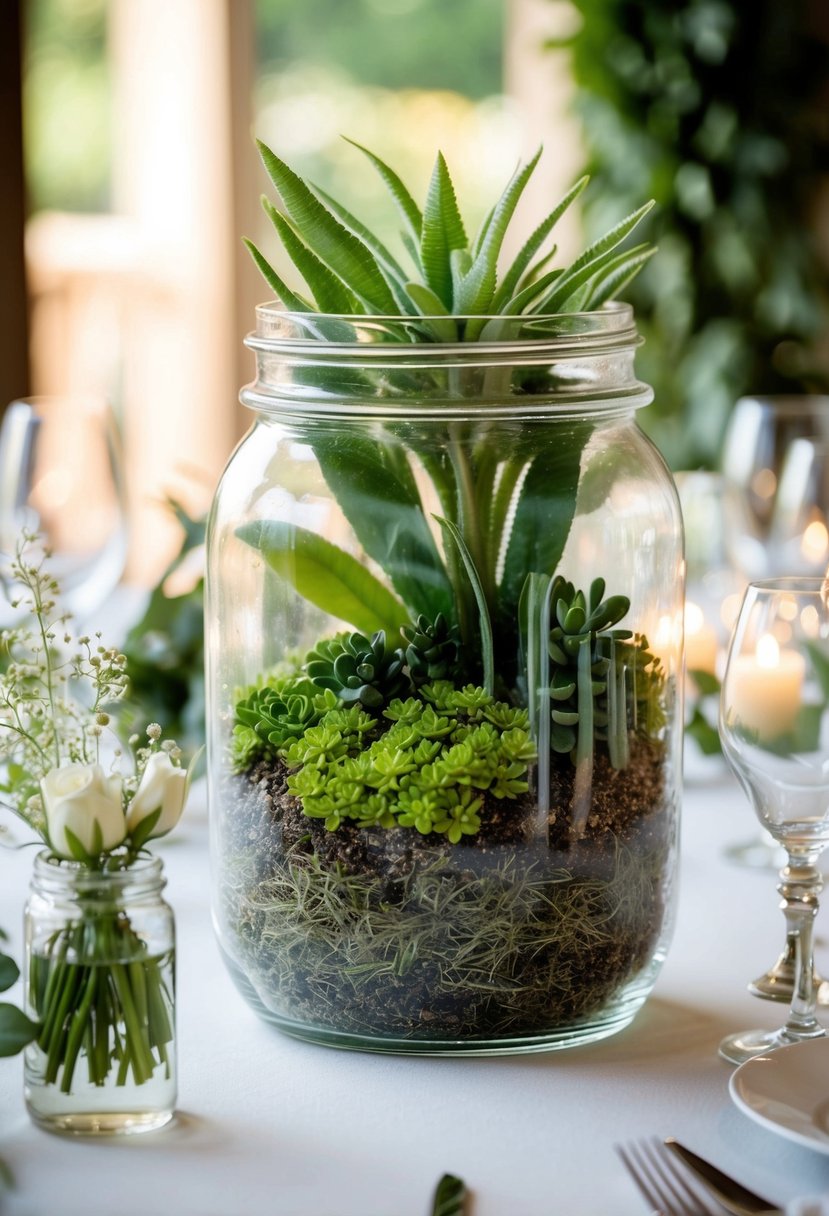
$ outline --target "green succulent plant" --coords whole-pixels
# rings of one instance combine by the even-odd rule
[[[404,671],[405,657],[402,647],[387,648],[385,631],[379,629],[368,638],[357,632],[339,634],[332,638],[322,640],[308,655],[304,667],[310,681],[319,688],[332,691],[345,705],[359,703],[369,709],[378,709],[395,697],[409,685]]]
[[[415,696],[393,700],[377,719],[355,706],[329,711],[287,750],[286,760],[292,770],[287,783],[309,817],[323,819],[331,832],[347,821],[359,827],[412,827],[422,834],[439,833],[455,843],[479,830],[486,792],[497,799],[515,799],[528,791],[528,771],[536,756],[526,711],[497,701],[482,688],[471,686],[458,691],[447,680],[424,685]]]
[[[433,622],[421,613],[414,624],[402,627],[401,632],[406,643],[405,656],[411,678],[415,685],[446,679],[453,681],[459,674],[461,645],[460,632],[457,626],[448,622],[442,613],[438,613]]]
[[[577,181],[530,235],[510,265],[501,271],[499,262],[514,212],[541,156],[541,149],[526,165],[519,166],[473,238],[468,235],[457,202],[455,189],[444,156],[438,152],[423,207],[419,206],[396,172],[369,149],[353,144],[367,158],[388,189],[402,221],[401,238],[411,264],[407,269],[368,229],[339,202],[300,177],[261,140],[258,144],[264,167],[281,197],[283,212],[263,196],[262,204],[288,257],[307,285],[313,300],[292,290],[251,240],[245,242],[259,270],[284,306],[297,313],[362,314],[418,318],[417,326],[425,340],[470,341],[500,337],[502,327],[493,318],[581,311],[596,308],[619,292],[635,276],[655,250],[646,243],[620,253],[618,247],[653,206],[647,202],[589,246],[569,267],[549,269],[555,251],[544,248],[559,219],[587,185],[587,176]]]
[[[269,751],[283,756],[292,743],[318,722],[325,712],[340,704],[334,695],[323,692],[306,677],[301,675],[282,678],[252,689],[235,704],[236,721],[232,742],[232,759],[234,768],[238,771],[244,770]]]
[[[654,706],[662,705],[658,694],[662,681],[659,660],[647,649],[647,642],[626,629],[613,628],[625,617],[631,605],[627,596],[614,595],[604,599],[605,581],[601,578],[594,580],[587,595],[559,575],[553,580],[551,596],[556,622],[550,632],[548,646],[552,667],[550,690],[552,727],[550,741],[553,751],[585,756],[591,751],[595,740],[605,742],[613,768],[626,768],[629,757],[628,730],[635,726],[655,737],[661,724],[654,716]]]

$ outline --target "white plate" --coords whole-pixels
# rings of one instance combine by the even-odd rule
[[[734,1103],[750,1117],[770,1130],[800,1144],[829,1155],[829,1038],[819,1038],[787,1046],[748,1061],[736,1069],[730,1078],[729,1090]]]

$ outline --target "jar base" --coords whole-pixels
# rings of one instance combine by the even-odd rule
[[[29,1114],[34,1123],[43,1130],[58,1135],[93,1138],[129,1136],[158,1130],[170,1123],[175,1114],[175,1110],[129,1112],[125,1111],[42,1113],[27,1104]]]
[[[266,1006],[254,986],[220,942],[220,952],[233,980],[243,997],[260,1018],[291,1038],[338,1049],[386,1054],[429,1056],[500,1056],[550,1052],[594,1043],[618,1033],[630,1024],[650,994],[655,976],[650,974],[647,981],[632,984],[602,1011],[591,1017],[543,1032],[509,1037],[453,1039],[398,1037],[381,1034],[363,1034],[300,1022],[275,1012]]]

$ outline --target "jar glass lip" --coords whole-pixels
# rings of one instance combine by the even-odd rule
[[[103,886],[119,889],[129,886],[159,889],[164,884],[162,859],[156,855],[147,853],[139,854],[131,864],[110,870],[95,869],[77,861],[60,858],[47,848],[39,851],[34,861],[33,880],[38,886],[51,891],[72,891],[81,895],[100,891]]]
[[[439,351],[465,356],[474,362],[475,357],[508,352],[510,348],[557,347],[639,344],[632,305],[610,300],[594,311],[536,315],[434,316],[304,313],[287,311],[276,301],[268,301],[256,307],[257,329],[246,338],[246,345],[255,350],[285,349],[296,344],[307,351],[322,346],[342,352],[357,347],[361,358],[380,356],[391,359],[434,355]],[[472,321],[482,326],[481,335],[475,340],[445,340],[439,336],[448,324],[465,324]]]

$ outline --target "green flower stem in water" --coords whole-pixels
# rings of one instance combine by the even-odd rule
[[[149,1081],[159,1066],[171,1075],[167,1046],[174,1039],[171,1019],[172,995],[164,975],[172,966],[172,952],[148,956],[145,944],[116,909],[65,926],[49,938],[42,952],[33,956],[30,972],[30,999],[42,1027],[36,1043],[46,1056],[44,1082],[59,1085],[63,1093],[71,1094],[78,1062],[85,1054],[89,1083],[102,1087],[114,1073],[116,1086],[126,1085],[131,1076],[137,1086]]]

